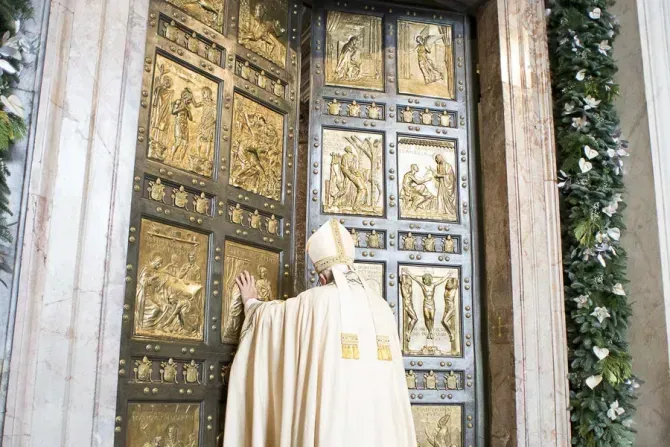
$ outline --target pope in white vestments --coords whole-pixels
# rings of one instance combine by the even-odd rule
[[[321,285],[286,301],[260,302],[257,297],[253,278],[246,271],[236,279],[244,302],[246,316],[239,345],[231,371],[223,447],[416,447],[416,439],[395,319],[386,301],[370,289],[352,268],[355,248],[349,232],[334,219],[322,226],[307,242],[307,252],[319,274]]]

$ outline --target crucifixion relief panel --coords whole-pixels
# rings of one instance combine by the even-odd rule
[[[396,315],[419,446],[475,446],[477,417],[476,388],[478,341],[474,338],[479,309],[474,252],[475,245],[473,145],[470,125],[473,104],[471,56],[468,44],[471,28],[463,15],[371,2],[314,1],[311,28],[311,99],[310,104],[308,234],[333,217],[348,228],[357,246],[355,267],[386,300]],[[319,281],[313,269],[305,277],[307,285]]]

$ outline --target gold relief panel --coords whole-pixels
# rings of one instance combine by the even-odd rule
[[[212,217],[213,213],[214,203],[213,196],[175,183],[165,181],[160,178],[145,177],[145,197],[159,203],[173,206],[191,212]]]
[[[235,67],[235,74],[245,80],[257,85],[261,89],[271,93],[280,98],[284,99],[287,85],[278,78],[276,76],[270,75],[261,69],[240,58],[237,57]]]
[[[217,113],[218,83],[184,66],[157,53],[153,81],[150,117],[150,135],[147,157],[173,167],[212,178],[215,144]]]
[[[412,412],[416,430],[417,440],[417,447],[463,447],[462,432],[463,417],[462,414],[462,406],[458,405],[412,405]]]
[[[382,91],[384,90],[384,76],[382,46],[382,19],[377,16],[353,14],[336,11],[328,11],[327,16],[325,63],[325,85],[340,86]]]
[[[361,278],[366,281],[367,285],[374,291],[383,297],[384,295],[384,263],[360,262],[354,262],[354,268]]]
[[[197,447],[199,443],[200,403],[130,403],[128,409],[128,422],[126,446],[131,447],[152,447],[156,446],[189,447]]]
[[[222,305],[222,342],[227,343],[236,343],[239,339],[241,329],[244,318],[243,307],[238,286],[235,283],[235,278],[243,271],[248,271],[256,278],[256,287],[261,301],[270,301],[278,298],[280,257],[279,253],[228,240],[226,240],[224,248],[223,287],[224,291]]]
[[[380,216],[384,215],[383,138],[382,134],[330,129],[323,129],[322,156],[322,205],[324,213]]]
[[[452,26],[398,20],[398,65],[397,73],[399,93],[453,99],[455,98],[454,82],[454,67]]]
[[[386,235],[385,231],[369,230],[362,230],[355,228],[351,228],[349,231],[354,243],[355,247],[359,248],[378,249],[385,249],[385,237]]]
[[[461,347],[460,274],[458,268],[402,265],[399,268],[399,282],[402,305],[401,325],[404,354],[409,355],[444,356],[461,356]]]
[[[225,4],[224,0],[165,0],[169,3],[181,9],[194,18],[220,33],[223,33],[223,25],[225,18]]]
[[[135,308],[134,330],[135,336],[175,340],[203,341],[204,332],[204,305],[207,277],[208,236],[181,228],[142,218],[141,226]]]
[[[399,195],[400,199],[400,217],[427,220],[449,221],[454,222],[458,220],[457,205],[457,159],[454,141],[437,140],[433,139],[400,137],[398,141],[398,169],[401,179]]]
[[[284,130],[284,116],[255,101],[235,92],[233,108],[233,126],[231,152],[231,164],[229,184],[274,200],[281,200],[282,183]]]
[[[162,16],[157,30],[160,35],[179,46],[219,66],[222,64],[222,48],[218,46],[213,42],[207,39],[183,26],[178,22],[168,17]]]
[[[286,0],[240,0],[238,41],[241,45],[284,69],[286,65],[287,47],[287,36],[288,4]]]

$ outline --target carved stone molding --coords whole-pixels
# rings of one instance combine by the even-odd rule
[[[570,434],[568,406],[567,356],[561,263],[561,251],[549,67],[543,3],[533,0],[491,0],[478,11],[478,26],[481,86],[480,123],[483,209],[484,293],[489,351],[488,355],[489,429],[491,445],[562,446],[569,444]]]

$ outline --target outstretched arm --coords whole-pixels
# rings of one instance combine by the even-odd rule
[[[445,276],[434,282],[434,285],[437,286],[445,282],[449,279],[449,276]]]

